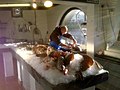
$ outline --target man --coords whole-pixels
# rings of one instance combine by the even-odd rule
[[[68,31],[68,30],[67,26],[59,26],[61,27],[56,27],[54,31],[51,33],[50,38],[50,46],[51,46],[58,50],[66,51],[70,51],[70,46],[64,44],[60,42],[60,39],[62,35],[67,33]]]

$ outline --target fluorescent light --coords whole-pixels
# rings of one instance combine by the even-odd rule
[[[31,4],[0,4],[0,7],[27,7],[31,6]]]

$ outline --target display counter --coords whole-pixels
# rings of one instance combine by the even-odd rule
[[[42,59],[44,58],[36,57],[36,55],[31,52],[33,51],[18,48],[17,49],[16,44],[7,44],[5,45],[1,45],[0,51],[1,49],[3,53],[6,49],[7,50],[12,53],[12,56],[17,59],[17,64],[18,78],[21,83],[22,81],[23,87],[24,85],[25,90],[85,90],[94,90],[95,88],[94,86],[103,82],[107,80],[108,80],[108,71],[107,71],[103,69],[99,71],[96,75],[91,75],[83,78],[83,80],[76,79],[73,75],[65,75],[61,73],[55,69],[52,69],[46,70],[43,68],[44,64],[42,63]]]

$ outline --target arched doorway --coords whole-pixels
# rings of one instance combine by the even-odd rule
[[[83,49],[86,49],[87,37],[87,33],[86,35],[87,29],[86,27],[87,23],[87,16],[86,15],[83,11],[78,8],[69,8],[71,9],[67,10],[61,19],[59,26],[60,25],[66,25],[68,27],[69,31],[69,33],[70,33],[74,36],[78,43],[79,44],[81,45]]]

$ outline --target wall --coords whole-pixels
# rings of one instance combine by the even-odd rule
[[[120,0],[111,0],[113,3],[111,4],[109,1],[105,0],[101,0],[99,5],[95,7],[95,10],[97,15],[96,19],[97,17],[97,27],[95,31],[95,52],[99,51],[100,50],[105,50],[106,48],[107,43],[113,43],[117,40],[119,29],[120,31],[120,17],[119,19],[120,11],[119,13],[120,4],[119,6]],[[101,7],[103,4],[103,8]],[[114,6],[113,4],[114,3]]]
[[[11,15],[11,11],[0,11],[0,25],[1,23],[0,30],[0,37],[5,37],[15,39],[22,39],[33,40],[33,33],[32,35],[33,31],[32,30],[34,29],[34,25],[30,26],[31,28],[30,32],[28,29],[29,24],[28,23],[28,22],[32,22],[32,24],[35,24],[35,18],[34,11],[32,10],[23,10],[23,17],[15,18],[14,19]],[[39,35],[35,35],[35,39],[38,40],[42,38],[43,40],[45,37],[45,36],[47,29],[47,21],[46,14],[46,10],[38,10],[40,11],[36,11],[36,23],[38,28],[40,32],[40,34]],[[23,28],[22,32],[21,30],[20,27],[21,28]]]
[[[37,39],[41,38],[39,39],[43,38],[44,40],[46,32],[48,29],[47,24],[47,20],[46,16],[47,18],[46,14],[46,10],[36,10],[36,24],[40,32],[40,34],[38,35],[39,36],[35,38]],[[35,21],[35,18],[34,11],[30,10],[32,11],[30,11],[26,10],[28,11],[24,11],[24,19],[27,21],[31,21],[34,25]],[[28,16],[29,16],[29,17],[28,18]],[[31,19],[31,17],[32,17],[32,18]]]
[[[47,18],[49,30],[50,33],[53,31],[56,26],[58,26],[63,15],[67,10],[73,7],[77,7],[84,11],[86,14],[86,8],[87,4],[85,4],[81,6],[81,4],[78,5],[74,4],[76,5],[72,4],[68,5],[64,4],[62,5],[60,5],[50,9],[50,10],[47,11]]]
[[[9,37],[11,37],[11,32],[13,29],[13,24],[11,16],[11,12],[9,11],[0,11],[0,37],[6,37],[4,36]]]

